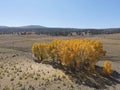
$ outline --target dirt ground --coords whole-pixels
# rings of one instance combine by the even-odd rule
[[[54,36],[49,36],[31,35],[24,36],[10,35],[0,35],[0,90],[48,90],[120,90],[120,34],[110,34],[108,35],[97,35],[84,37],[76,36],[72,37]],[[106,56],[105,57],[101,59],[102,60],[96,64],[102,67],[104,59],[105,60],[109,60],[111,61],[113,65],[112,67],[114,72],[113,73],[110,77],[108,77],[101,75],[96,74],[95,76],[90,76],[89,78],[86,74],[87,80],[82,81],[76,77],[78,76],[76,75],[67,71],[64,71],[64,69],[58,68],[56,68],[50,64],[42,63],[37,63],[32,60],[31,48],[33,43],[38,42],[47,42],[51,41],[55,39],[72,39],[70,38],[84,39],[84,38],[88,39],[92,39],[99,40],[103,43],[104,48],[107,52]],[[80,83],[77,81],[81,81]]]

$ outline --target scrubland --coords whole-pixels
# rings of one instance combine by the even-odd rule
[[[64,37],[62,36],[55,36],[35,35],[26,35],[22,36],[12,35],[0,35],[0,90],[50,90],[99,90],[97,89],[104,90],[119,90],[120,88],[120,34],[113,34],[105,35],[101,34],[103,35],[85,36],[87,37],[75,36]],[[96,65],[97,72],[93,72],[81,71],[79,74],[78,72],[74,73],[65,67],[62,67],[56,64],[54,64],[50,62],[46,62],[38,63],[33,61],[31,49],[33,44],[36,42],[49,42],[58,39],[89,39],[98,40],[102,42],[103,44],[103,49],[107,51],[106,56],[104,56]],[[112,66],[113,72],[109,77],[109,75],[105,75],[101,74],[104,60],[108,60],[112,62]]]

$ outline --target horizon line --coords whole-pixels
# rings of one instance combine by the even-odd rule
[[[33,26],[39,26],[47,28],[69,28],[82,29],[109,29],[116,28],[120,28],[120,26],[118,27],[119,26],[115,27],[117,26],[113,27],[73,27],[65,26],[67,27],[63,26],[47,26],[35,24],[29,24],[25,25],[0,25],[0,27],[17,27],[15,28],[20,27]]]

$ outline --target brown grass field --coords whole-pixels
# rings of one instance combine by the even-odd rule
[[[21,36],[13,35],[0,35],[0,90],[99,90],[120,90],[120,33],[117,33],[119,34],[98,35],[82,37],[80,36],[66,36],[68,37],[62,36],[54,36],[36,35],[25,35]],[[32,60],[32,56],[31,49],[32,45],[36,42],[47,42],[51,41],[55,39],[74,39],[72,38],[81,39],[91,39],[100,40],[103,44],[104,48],[107,52],[106,56],[102,58],[100,62],[97,63],[98,67],[102,66],[104,60],[110,60],[112,63],[113,74],[110,76],[104,76],[96,74],[94,75],[89,76],[89,77],[85,74],[86,78],[83,77],[84,73],[83,71],[83,76],[81,73],[81,77],[77,78],[77,75],[74,74],[64,70],[64,68],[55,68],[56,66],[50,64],[42,63],[37,63]],[[86,79],[88,80],[83,80],[82,77]]]

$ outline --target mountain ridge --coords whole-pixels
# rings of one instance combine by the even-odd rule
[[[85,29],[83,30],[88,29],[94,29],[98,30],[105,29],[120,29],[120,27],[115,27],[101,28],[77,28],[73,27],[75,28],[69,27],[48,27],[40,25],[32,25],[18,26],[11,26],[4,25],[0,26],[0,28],[54,28],[58,29],[58,28],[71,29]]]
[[[45,26],[37,25],[28,25],[24,26],[0,26],[0,28],[47,28]]]
[[[91,35],[100,34],[109,34],[116,33],[120,33],[120,28],[106,28],[102,29],[88,28],[85,29],[84,27],[84,29],[80,28],[67,28],[53,27],[46,27],[38,25],[28,25],[26,26],[13,27],[1,26],[0,27],[0,34],[8,34],[12,33],[25,32],[33,32],[39,35],[39,34],[43,34],[56,36],[60,35],[65,36],[70,35],[74,32],[78,35],[82,35],[83,32],[85,34],[90,33]]]

